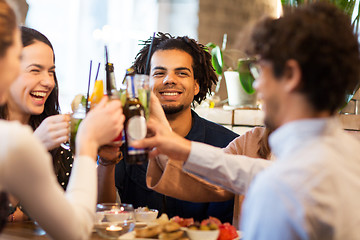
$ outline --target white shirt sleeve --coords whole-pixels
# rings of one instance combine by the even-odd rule
[[[97,185],[96,164],[95,160],[85,156],[81,156],[74,160],[72,172],[68,187],[66,193],[62,190],[57,181],[53,168],[51,157],[39,140],[34,137],[30,128],[22,126],[16,123],[4,123],[2,122],[0,126],[1,132],[5,134],[4,138],[7,141],[0,145],[0,179],[1,189],[12,194],[18,199],[29,214],[32,219],[36,220],[43,229],[54,239],[87,239],[93,226],[95,211],[97,191]],[[3,132],[5,124],[6,130]]]
[[[256,175],[258,173],[272,164],[270,161],[259,159],[251,158],[241,155],[225,154],[222,149],[196,142],[192,142],[190,155],[189,156],[183,167],[184,170],[222,187],[237,194],[245,194],[251,182]]]

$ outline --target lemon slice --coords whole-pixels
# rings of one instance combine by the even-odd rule
[[[84,95],[81,94],[77,94],[74,98],[71,104],[71,108],[74,113],[79,107],[79,105],[82,105],[84,108],[86,104],[86,99]]]
[[[98,104],[104,95],[104,85],[102,80],[96,80],[93,91],[89,100],[93,106],[93,104]]]

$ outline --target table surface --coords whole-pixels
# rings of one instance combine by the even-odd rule
[[[23,240],[28,239],[41,240],[50,239],[48,236],[44,235],[44,231],[37,227],[33,222],[29,221],[25,222],[21,222],[7,223],[7,224],[3,231],[0,235],[0,240]],[[102,240],[105,238],[101,238],[98,234],[94,232],[90,237],[89,239],[92,240]]]

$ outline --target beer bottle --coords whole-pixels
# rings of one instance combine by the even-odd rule
[[[144,149],[136,149],[131,146],[130,145],[132,141],[142,139],[146,137],[147,130],[146,123],[145,112],[144,108],[139,100],[138,92],[137,87],[134,81],[135,72],[134,69],[128,69],[126,75],[127,97],[125,105],[123,108],[123,112],[125,116],[124,130],[125,136],[125,144],[124,142],[125,150],[124,152],[125,156],[125,161],[130,164],[139,164],[144,162],[148,160],[148,152]]]
[[[107,95],[108,95],[110,99],[117,98],[119,98],[119,93],[116,86],[116,83],[114,71],[114,67],[113,63],[108,63],[110,62],[106,63],[106,87]]]

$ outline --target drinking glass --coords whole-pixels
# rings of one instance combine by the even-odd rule
[[[133,230],[135,226],[134,209],[132,205],[130,204],[106,203],[98,204],[97,205],[95,228],[96,232],[102,237],[110,239],[118,239],[122,235]]]
[[[71,149],[75,155],[76,148],[75,150],[75,147],[76,135],[80,124],[85,117],[86,115],[86,111],[85,107],[81,104],[80,103],[76,110],[71,114],[70,125],[69,142],[63,143],[61,144],[62,148],[67,149],[65,150]]]
[[[134,80],[135,86],[135,91],[137,91],[139,100],[142,105],[143,106],[145,111],[145,116],[147,120],[149,118],[150,108],[150,96],[151,92],[149,76],[144,74],[135,74]]]

